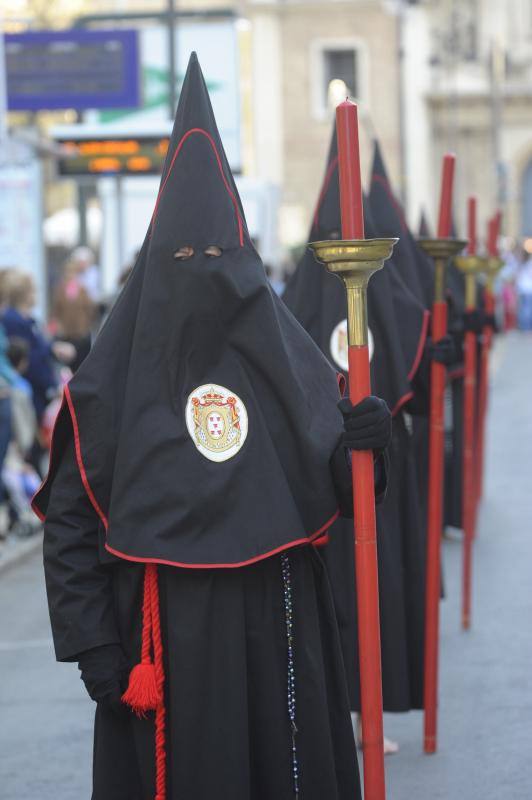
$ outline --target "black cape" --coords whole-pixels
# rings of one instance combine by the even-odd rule
[[[431,261],[419,247],[407,225],[402,207],[391,186],[379,144],[375,141],[369,200],[378,235],[400,236],[396,251],[396,261],[406,283],[429,313],[432,307],[434,287],[434,269]],[[428,456],[430,389],[430,360],[426,352],[414,381],[414,399],[405,408],[405,413],[412,415],[406,421],[411,434],[411,444],[418,477],[418,494],[419,514],[426,527],[428,496]]]
[[[463,377],[464,373],[463,354],[463,316],[465,309],[465,283],[464,276],[451,260],[446,270],[446,279],[448,310],[448,329],[455,342],[456,361],[449,370],[445,394],[445,482],[444,505],[444,525],[456,528],[462,528],[462,491],[463,469]]]
[[[260,260],[249,242],[240,202],[225,158],[197,59],[192,56],[184,83],[153,222],[132,275],[86,361],[70,383],[55,431],[49,476],[33,503],[45,520],[44,563],[56,658],[71,662],[90,649],[121,645],[130,669],[140,660],[142,633],[151,637],[154,661],[142,664],[157,680],[164,671],[164,695],[141,720],[127,711],[120,717],[99,704],[96,712],[93,800],[147,800],[155,795],[154,782],[166,764],[166,800],[225,798],[248,800],[296,797],[296,766],[301,796],[311,800],[360,798],[359,778],[340,643],[327,576],[318,554],[308,544],[335,515],[337,502],[328,461],[341,432],[337,376],[312,341],[269,288]],[[176,260],[173,253],[187,246],[195,251],[188,260]],[[159,588],[157,606],[145,587]],[[203,252],[215,245],[223,254],[210,257]]]
[[[387,173],[379,144],[375,140],[374,155],[371,173],[371,183],[368,197],[369,205],[379,236],[398,237],[399,241],[394,249],[394,257],[399,273],[408,287],[422,303],[426,309],[430,309],[432,302],[434,281],[432,264],[418,246],[406,222],[403,210],[392,189]]]
[[[420,238],[429,238],[431,234],[430,227],[424,208],[420,211],[420,216],[418,230],[418,234]]]
[[[90,499],[106,530],[106,547],[111,553],[127,559],[194,567],[243,565],[320,535],[337,515],[337,501],[327,465],[342,429],[336,373],[270,288],[260,260],[249,239],[235,184],[226,160],[201,74],[193,69],[183,89],[152,222],[134,271],[99,335],[93,349],[67,387],[53,442],[50,476],[34,500],[36,511],[45,514],[58,454],[73,434],[80,471]],[[194,249],[193,257],[177,261],[173,254],[186,245]],[[214,244],[222,249],[220,257],[207,256],[204,251]],[[224,435],[216,441],[216,415]],[[242,519],[249,521],[244,533],[241,527]]]
[[[404,493],[415,491],[414,465],[405,443],[408,436],[400,410],[413,394],[412,384],[423,350],[428,319],[424,308],[403,283],[393,259],[371,278],[368,291],[368,313],[373,349],[371,368],[373,391],[385,399],[394,413],[393,440],[390,450],[391,462],[389,487],[386,499],[377,509],[379,576],[384,709],[397,712],[422,706],[423,595],[423,545],[420,522],[409,517],[404,509],[415,515],[415,503],[403,503]],[[346,317],[345,290],[337,278],[329,274],[315,261],[310,253],[305,253],[288,284],[283,299],[335,366],[345,368],[345,339],[343,349],[338,345],[337,327]],[[352,523],[340,519],[330,530],[329,542],[321,550],[330,576],[340,630],[352,710],[360,710],[353,540]],[[326,171],[309,235],[311,240],[337,238],[341,235],[336,137],[333,133]],[[375,226],[366,206],[365,223],[368,239],[376,235]]]

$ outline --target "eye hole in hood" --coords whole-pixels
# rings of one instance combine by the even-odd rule
[[[190,246],[184,246],[175,251],[173,257],[177,260],[186,260],[194,255],[194,249]]]
[[[204,250],[204,254],[210,257],[220,257],[222,254],[222,249],[216,245],[211,245]]]

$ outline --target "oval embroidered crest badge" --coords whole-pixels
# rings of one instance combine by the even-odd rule
[[[195,389],[188,397],[185,414],[188,431],[199,452],[211,461],[222,462],[234,456],[241,448],[246,440],[248,429],[248,418],[245,406],[239,397],[224,387],[214,384],[205,384]]]
[[[348,344],[347,321],[345,318],[339,322],[333,330],[330,339],[330,349],[331,355],[335,363],[344,371],[348,372]],[[374,342],[371,330],[368,327],[368,341],[369,359],[372,360],[374,349]]]

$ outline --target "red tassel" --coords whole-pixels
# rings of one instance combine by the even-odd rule
[[[129,680],[128,688],[122,697],[122,701],[131,707],[134,712],[139,716],[143,716],[149,711],[155,710],[162,701],[162,698],[158,688],[156,677],[155,667],[153,663],[140,663],[132,668]]]
[[[165,728],[164,681],[163,650],[160,623],[157,569],[152,563],[145,566],[144,585],[142,640],[141,662],[131,670],[128,688],[122,697],[122,701],[130,706],[136,714],[142,717],[149,711],[155,710],[155,800],[166,800],[166,745]]]

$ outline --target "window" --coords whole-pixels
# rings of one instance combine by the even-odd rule
[[[311,76],[312,104],[313,116],[319,119],[324,119],[328,117],[337,104],[348,96],[352,99],[360,100],[363,93],[363,78],[364,54],[360,43],[349,40],[319,40],[313,42],[311,46]]]
[[[323,67],[324,79],[323,86],[324,96],[327,98],[331,91],[331,84],[337,84],[341,82],[346,87],[346,94],[352,97],[357,97],[357,73],[356,69],[357,53],[355,49],[345,49],[341,50],[331,49],[323,49],[323,56],[324,63]]]

